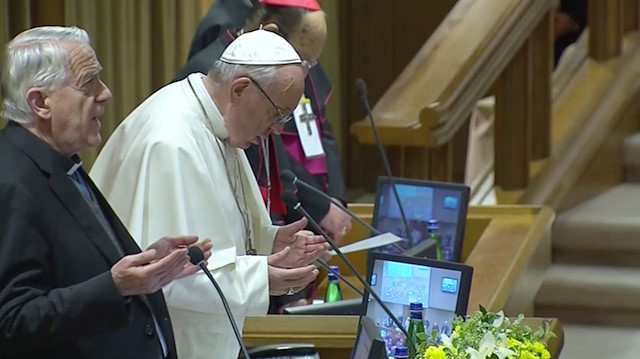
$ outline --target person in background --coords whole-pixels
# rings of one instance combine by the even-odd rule
[[[310,69],[305,81],[304,95],[300,100],[294,112],[295,119],[286,124],[281,135],[265,138],[245,150],[253,171],[258,181],[263,199],[269,210],[273,222],[279,224],[293,223],[301,217],[294,209],[285,206],[281,199],[281,193],[288,184],[281,182],[280,172],[289,169],[301,180],[326,193],[335,200],[346,204],[346,190],[337,143],[327,116],[326,107],[333,91],[332,84],[318,60],[324,46],[327,32],[325,14],[316,0],[269,0],[251,1],[219,0],[199,25],[188,61],[174,81],[183,79],[193,72],[206,73],[212,64],[239,33],[261,28],[280,34],[290,42]],[[351,230],[351,219],[334,204],[310,190],[299,187],[297,193],[301,204],[329,235],[338,243]],[[273,298],[270,313],[280,312],[285,306],[306,304],[311,291],[306,291],[292,297]],[[244,23],[243,29],[231,27],[224,29],[224,24],[232,24]],[[220,36],[214,41],[210,41],[217,32]]]
[[[196,243],[195,236],[165,237],[151,244],[142,252],[84,170],[77,152],[101,144],[100,119],[113,94],[100,79],[101,67],[86,32],[76,27],[39,27],[23,31],[7,45],[3,61],[1,85],[4,108],[2,116],[10,122],[0,133],[0,275],[0,358],[110,358],[114,359],[177,358],[171,324],[161,289],[174,279],[195,273],[199,268],[188,263],[187,247]],[[200,243],[206,257],[210,255],[210,241]]]
[[[125,222],[130,232],[144,244],[158,233],[193,233],[213,238],[213,252],[208,266],[225,295],[240,330],[246,316],[266,316],[270,295],[293,295],[301,290],[319,274],[311,263],[320,257],[328,248],[321,237],[305,231],[306,219],[283,226],[275,226],[271,222],[243,149],[259,141],[260,137],[281,131],[302,93],[306,72],[297,53],[286,40],[271,32],[258,30],[245,33],[227,47],[207,74],[196,73],[181,81],[165,86],[139,105],[115,130],[96,160],[90,174]],[[164,290],[174,326],[178,353],[181,358],[237,358],[239,347],[220,299],[203,272],[173,282]]]
[[[587,25],[588,7],[588,0],[561,0],[559,9],[554,14],[554,67],[557,65],[562,54],[566,48],[577,40]]]

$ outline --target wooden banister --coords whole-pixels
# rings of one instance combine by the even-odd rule
[[[382,141],[386,145],[432,148],[440,146],[450,141],[458,128],[463,125],[477,100],[483,97],[510,62],[518,50],[547,16],[555,4],[554,0],[460,0],[428,41],[374,107],[373,114],[380,131]],[[367,122],[362,121],[352,124],[351,132],[362,144],[374,144],[374,138]]]
[[[588,17],[590,33],[589,55],[594,59],[600,61],[606,60],[620,55],[621,51],[623,30],[622,11],[623,0],[589,0],[589,13]]]

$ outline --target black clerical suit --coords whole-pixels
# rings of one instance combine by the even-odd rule
[[[165,357],[156,328],[160,327],[168,358],[176,358],[175,345],[169,317],[162,292],[124,298],[118,293],[109,269],[125,255],[141,251],[100,193],[82,169],[78,169],[80,175],[91,190],[111,227],[107,231],[69,175],[76,162],[59,153],[17,124],[11,122],[0,134],[0,259],[0,358],[73,358],[156,359]]]

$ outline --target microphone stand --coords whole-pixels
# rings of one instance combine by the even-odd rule
[[[395,198],[399,208],[406,231],[406,236],[409,244],[409,248],[413,248],[413,242],[411,238],[411,231],[402,205],[390,167],[388,159],[385,152],[374,121],[373,118],[367,96],[366,84],[362,79],[358,78],[356,81],[356,89],[362,101],[368,116],[382,160],[386,173],[389,178],[389,183],[391,184]]]
[[[284,202],[298,212],[303,216],[308,219],[309,223],[322,235],[332,248],[367,291],[371,294],[380,305],[386,313],[398,327],[405,336],[407,341],[412,347],[417,349],[415,345],[404,327],[378,295],[368,284],[364,279],[357,271],[326,233],[301,205],[293,191],[287,190],[282,195]]]
[[[283,170],[281,176],[281,178],[286,181],[289,182],[295,186],[299,185],[321,196],[337,206],[341,210],[348,215],[362,226],[368,230],[372,233],[376,235],[383,234],[375,228],[365,221],[360,218],[344,206],[340,201],[329,196],[325,193],[321,191],[297,177],[292,171],[288,170]],[[400,246],[396,243],[390,244],[402,253],[406,250]]]
[[[188,253],[191,263],[200,267],[212,283],[220,297],[224,308],[229,320],[237,340],[240,346],[245,359],[250,359],[249,353],[242,340],[242,337],[233,317],[230,307],[222,290],[207,267],[204,260],[204,255],[201,249],[195,245],[188,248]]]

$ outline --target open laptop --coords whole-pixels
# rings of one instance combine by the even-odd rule
[[[385,246],[374,250],[383,253],[435,258],[435,246],[433,241],[427,241],[428,231],[428,220],[437,219],[439,223],[438,233],[441,239],[444,261],[461,262],[462,246],[465,229],[470,187],[460,184],[393,178],[411,231],[408,235],[401,214],[389,177],[378,177],[377,188],[372,221],[372,226],[381,232],[391,232],[403,238],[411,238],[411,242],[407,239],[396,243],[403,249],[402,251],[396,246]]]
[[[333,315],[344,316],[358,316],[363,315],[362,298],[358,298],[354,299],[347,299],[335,302],[324,303],[290,307],[284,309],[283,314],[302,315],[325,315],[329,316]]]
[[[452,330],[451,325],[455,315],[465,315],[467,311],[473,268],[464,264],[400,255],[394,255],[376,252],[369,252],[367,279],[372,288],[401,323],[408,327],[409,305],[413,302],[421,302],[424,308],[423,317],[425,328],[425,332],[430,333],[435,330],[440,334],[444,333],[450,335]],[[388,357],[392,359],[395,346],[405,343],[404,336],[375,299],[366,291],[363,301],[364,313],[377,325],[385,344]]]
[[[358,331],[354,348],[350,359],[387,359],[385,344],[381,336],[381,332],[372,319],[362,316],[360,320]]]

